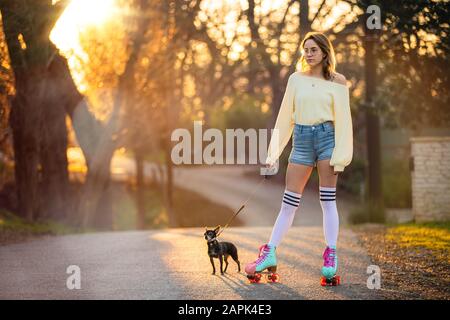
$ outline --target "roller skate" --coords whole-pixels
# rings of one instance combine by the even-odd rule
[[[340,284],[340,276],[337,276],[336,273],[338,265],[338,260],[336,252],[336,247],[334,246],[328,247],[328,245],[323,254],[324,262],[322,269],[321,286],[336,286]]]
[[[275,251],[276,247],[265,244],[259,248],[259,252],[258,259],[255,261],[246,265],[245,270],[247,277],[251,283],[260,283],[263,274],[267,274],[267,281],[275,283],[275,282],[279,282],[279,276],[276,272],[277,268],[277,264]],[[267,269],[267,272],[263,271]]]

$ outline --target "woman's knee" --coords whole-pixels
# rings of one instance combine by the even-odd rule
[[[336,187],[338,178],[338,174],[334,174],[334,170],[332,166],[330,166],[329,161],[331,160],[321,160],[323,161],[318,161],[318,163],[317,168],[318,166],[319,185],[322,187]]]
[[[289,164],[288,169],[286,175],[286,190],[298,193],[302,193],[305,186],[311,174],[313,167],[308,166],[304,165],[294,164]]]

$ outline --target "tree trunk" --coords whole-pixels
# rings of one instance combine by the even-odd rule
[[[67,134],[63,107],[60,99],[56,98],[60,94],[59,79],[53,77],[51,70],[51,65],[54,58],[59,56],[55,47],[49,40],[49,34],[60,14],[67,4],[67,1],[61,1],[54,5],[50,2],[36,4],[36,1],[10,1],[0,1],[0,7],[4,32],[12,69],[14,74],[16,94],[11,103],[12,108],[10,122],[13,132],[15,163],[16,188],[18,196],[18,214],[33,222],[38,216],[44,217],[64,215],[65,203],[68,190],[68,178],[66,153],[67,141]]]
[[[165,157],[166,177],[164,186],[165,202],[165,206],[167,211],[168,217],[168,221],[169,227],[178,227],[178,220],[173,209],[173,166],[171,158],[171,142],[169,137],[169,141],[164,141],[163,149],[164,148]],[[168,136],[170,137],[170,133]]]
[[[35,77],[21,72],[16,72],[16,94],[11,103],[11,110],[10,123],[13,133],[13,138],[15,165],[15,173],[16,187],[18,199],[18,214],[29,221],[33,221],[38,214],[39,208],[39,155],[40,143],[39,128],[41,121],[41,112],[39,103],[36,102],[37,85],[33,85],[39,83],[38,76]]]
[[[73,92],[67,91],[61,80],[61,62],[62,56],[57,59],[54,59],[49,69],[45,97],[45,104],[43,107],[43,119],[45,119],[45,124],[42,128],[41,154],[42,176],[42,192],[41,196],[43,212],[43,217],[59,220],[66,219],[71,217],[72,207],[72,202],[69,197],[69,181],[67,151],[67,135],[65,103],[73,103],[72,99],[67,99],[67,96],[74,96]],[[65,71],[69,72],[68,67]]]
[[[102,182],[102,184],[97,184],[99,185],[98,189],[100,193],[100,196],[97,202],[97,208],[95,214],[92,215],[92,221],[91,225],[98,230],[114,230],[114,222],[113,199],[112,195],[114,184],[118,183],[111,180],[110,172],[108,172],[107,175]]]
[[[365,26],[365,36],[364,40],[365,54],[366,102],[365,100],[367,150],[368,160],[368,191],[369,219],[373,222],[380,222],[384,221],[384,209],[382,187],[381,152],[380,141],[380,123],[378,114],[373,104],[376,88],[376,56],[374,52],[375,41],[378,39],[374,31],[369,29]]]
[[[84,228],[93,227],[97,229],[111,230],[113,225],[112,210],[110,190],[110,167],[112,156],[112,152],[105,150],[102,156],[97,159],[93,164],[89,165],[78,209],[78,214],[82,219],[82,225]]]
[[[64,114],[60,114],[61,108],[45,108],[44,113],[48,123],[41,131],[42,132],[41,151],[40,155],[42,171],[41,194],[41,218],[61,220],[68,218],[71,206],[70,202],[68,198],[69,189],[68,161],[66,152],[67,148],[67,134]]]
[[[311,23],[309,20],[309,1],[307,0],[301,0],[300,3],[300,9],[299,16],[300,22],[299,20],[300,30],[300,39],[304,40],[303,39],[307,33],[311,31]]]
[[[111,140],[112,130],[106,126],[103,126],[90,112],[88,108],[87,102],[79,92],[72,79],[66,60],[57,59],[57,63],[60,85],[64,90],[64,96],[59,98],[64,102],[65,110],[70,117],[78,142],[83,152],[87,164],[88,170],[84,184],[78,202],[77,209],[72,211],[76,214],[74,218],[80,224],[84,227],[97,227],[100,229],[112,229],[113,224],[112,211],[112,200],[110,186],[111,182],[110,173],[110,165],[115,148],[115,144]]]
[[[145,193],[144,170],[144,163],[143,156],[141,152],[135,149],[136,176],[136,190],[137,212],[137,229],[141,230],[145,229]]]
[[[55,99],[51,99],[48,91],[56,89],[49,86],[48,73],[45,68],[38,68],[34,71],[27,70],[27,74],[16,73],[16,95],[12,101],[11,123],[14,141],[16,182],[19,202],[18,207],[19,214],[31,222],[39,218],[46,219],[51,218],[60,219],[66,216],[67,196],[69,187],[66,150],[67,146],[67,135],[64,110]]]

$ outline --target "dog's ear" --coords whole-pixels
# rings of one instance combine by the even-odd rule
[[[214,230],[216,233],[220,230],[221,226],[219,224]]]

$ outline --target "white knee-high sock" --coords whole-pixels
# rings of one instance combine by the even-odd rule
[[[300,200],[302,195],[291,191],[285,190],[281,207],[279,214],[274,225],[269,243],[269,245],[278,246],[282,239],[289,229],[293,222],[296,210],[299,206]]]
[[[319,186],[320,199],[320,203],[322,208],[323,214],[323,230],[325,239],[327,246],[336,246],[338,237],[339,229],[339,218],[336,203],[336,187],[323,187]]]

